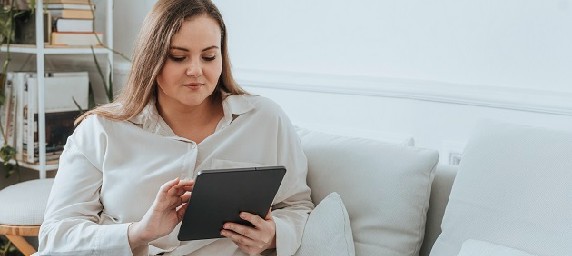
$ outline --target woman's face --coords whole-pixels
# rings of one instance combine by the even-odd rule
[[[180,31],[171,37],[171,45],[165,62],[160,73],[157,77],[157,83],[159,87],[158,94],[158,98],[159,104],[163,107],[170,106],[174,107],[197,106],[203,103],[206,98],[212,94],[222,73],[221,30],[217,22],[213,19],[205,15],[201,15],[183,22]]]

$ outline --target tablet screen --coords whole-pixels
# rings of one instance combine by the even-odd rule
[[[267,166],[260,167],[207,170],[200,171],[197,177],[181,226],[178,236],[180,241],[220,238],[223,224],[227,222],[232,222],[245,225],[251,225],[239,217],[240,212],[247,212],[258,215],[264,218],[268,212],[286,171],[284,166]]]

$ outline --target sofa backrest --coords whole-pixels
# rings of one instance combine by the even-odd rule
[[[498,255],[493,253],[508,250],[515,250],[534,255],[572,255],[572,132],[568,130],[559,130],[545,127],[505,123],[492,120],[483,120],[477,125],[464,150],[455,181],[451,191],[441,226],[442,231],[431,250],[431,256],[452,256],[464,251],[464,256],[487,251],[486,255]]]
[[[425,230],[425,235],[420,252],[420,256],[428,256],[433,245],[441,232],[441,224],[442,220],[452,187],[454,180],[456,176],[458,167],[456,166],[438,164],[432,185],[431,194],[429,202],[429,209],[427,215]]]

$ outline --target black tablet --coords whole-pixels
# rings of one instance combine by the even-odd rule
[[[239,168],[227,169],[205,170],[199,172],[182,223],[178,236],[180,241],[220,238],[223,224],[227,222],[232,222],[245,225],[251,225],[239,217],[239,212],[247,212],[258,215],[264,218],[268,212],[286,171],[284,166],[266,166],[264,167]]]

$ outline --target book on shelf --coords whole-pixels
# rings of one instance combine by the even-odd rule
[[[36,33],[35,16],[34,12],[30,11],[23,11],[14,16],[14,44],[36,44]],[[50,43],[52,28],[52,18],[50,12],[44,12],[44,43]]]
[[[94,19],[93,11],[89,10],[85,10],[65,9],[52,9],[46,11],[51,14],[52,19],[64,18],[65,19]]]
[[[54,32],[67,32],[74,33],[76,32],[81,33],[94,32],[94,19],[74,19],[60,18],[56,18],[53,22],[53,28]]]
[[[1,106],[1,121],[5,129],[5,134],[7,139],[6,144],[15,148],[16,152],[15,159],[19,161],[23,160],[22,156],[23,146],[23,101],[23,93],[26,73],[22,72],[8,72],[6,77],[5,90],[5,104]],[[0,136],[0,140],[4,145],[4,135]]]
[[[91,10],[95,9],[95,5],[91,4],[79,3],[70,4],[72,3],[49,3],[44,5],[45,8],[50,10],[53,9],[66,9],[85,10]]]
[[[88,99],[89,81],[88,72],[54,72],[45,74],[44,83],[45,92],[44,99],[44,108],[46,113],[73,111],[78,110],[76,103],[84,110],[88,108]],[[26,78],[27,87],[33,86],[31,87],[37,88],[37,78],[35,74],[30,75],[32,76],[27,76]],[[32,97],[35,97],[35,101],[37,102],[37,90],[30,91],[28,87],[28,103],[33,102]],[[34,103],[31,110],[37,113],[37,107]]]
[[[73,133],[73,121],[81,114],[76,103],[85,111],[88,107],[88,94],[89,80],[87,72],[67,72],[65,73],[46,73],[44,80],[44,85],[45,93],[44,97],[46,148],[46,153],[53,153],[61,150],[67,139],[67,137]],[[22,160],[27,163],[32,164],[37,164],[39,160],[38,127],[38,108],[37,77],[35,73],[27,73],[25,77],[23,97],[23,109],[21,119],[23,120],[22,137]]]
[[[46,113],[45,118],[45,130],[46,136],[45,149],[46,161],[58,160],[63,150],[68,137],[73,133],[74,128],[73,121],[80,115],[81,111],[68,111],[66,112],[62,112]],[[23,157],[26,163],[33,164],[39,164],[39,148],[37,128],[36,126],[28,131],[34,130],[33,134],[29,134],[25,137],[23,145],[26,149],[23,153]],[[37,126],[38,120],[38,114],[33,114],[33,124]]]
[[[55,45],[86,46],[84,45],[101,45],[100,41],[103,42],[103,33],[96,32],[94,33],[74,33],[56,32],[52,32],[51,39],[51,43]]]
[[[23,121],[24,111],[24,103],[28,99],[26,99],[24,94],[25,86],[25,81],[27,73],[23,72],[13,72],[14,80],[14,86],[16,94],[16,113],[15,117],[16,121],[16,140],[15,144],[16,153],[15,158],[19,161],[23,160],[23,125],[24,119]]]

